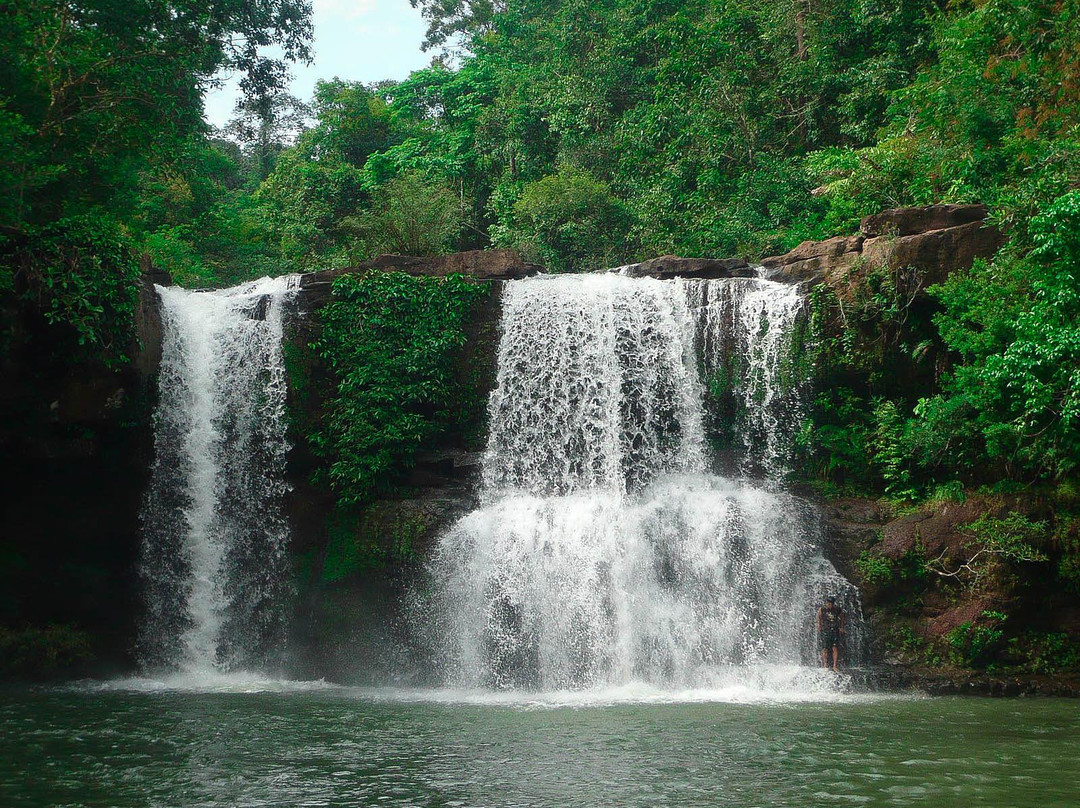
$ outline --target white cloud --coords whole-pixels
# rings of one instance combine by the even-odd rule
[[[327,21],[331,18],[344,19],[354,19],[374,12],[378,5],[378,0],[313,0],[313,7],[316,23]]]

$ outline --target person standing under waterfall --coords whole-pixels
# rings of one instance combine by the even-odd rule
[[[845,633],[845,616],[843,611],[836,603],[834,597],[830,596],[825,599],[825,603],[817,610],[817,631],[823,667],[839,671],[838,663],[841,638]]]

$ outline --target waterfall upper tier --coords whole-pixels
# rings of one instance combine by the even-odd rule
[[[636,279],[614,274],[542,277],[508,284],[503,295],[502,337],[499,350],[497,386],[491,397],[484,481],[487,495],[513,487],[536,493],[566,493],[592,486],[634,491],[662,472],[707,470],[705,384],[722,386],[724,394],[737,399],[731,427],[746,469],[776,476],[783,472],[802,407],[800,383],[790,363],[790,347],[804,303],[796,287],[754,278],[713,279]]]

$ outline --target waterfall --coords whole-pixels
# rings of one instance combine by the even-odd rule
[[[858,592],[821,556],[819,528],[811,508],[771,484],[763,486],[710,474],[702,374],[733,367],[739,374],[730,385],[746,409],[737,427],[752,466],[768,474],[782,467],[799,391],[784,382],[784,365],[801,301],[792,288],[758,279],[665,281],[600,274],[535,278],[510,282],[504,288],[497,386],[492,394],[480,507],[457,522],[440,538],[415,610],[433,648],[443,683],[475,687],[560,689],[645,683],[668,687],[708,687],[814,661],[814,608],[831,593],[853,618],[852,646],[858,644]]]
[[[734,413],[728,413],[742,451],[740,466],[744,472],[761,473],[768,477],[780,477],[788,468],[793,432],[804,416],[802,382],[794,366],[793,340],[804,308],[802,296],[796,286],[750,278],[686,282],[685,288],[697,322],[697,338],[704,371],[734,398]]]
[[[282,510],[287,450],[285,414],[286,383],[282,344],[283,315],[298,286],[296,277],[257,280],[231,289],[207,292],[157,286],[162,312],[163,347],[155,425],[155,451],[149,491],[142,510],[143,538],[141,569],[145,595],[145,613],[138,637],[139,658],[145,668],[192,672],[234,669],[269,664],[283,637],[288,589],[286,547],[288,532]]]

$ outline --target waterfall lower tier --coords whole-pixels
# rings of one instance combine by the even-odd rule
[[[777,488],[800,411],[800,386],[789,373],[802,300],[794,288],[758,279],[700,281],[636,279],[610,274],[529,279],[508,283],[504,292],[497,389],[492,393],[480,507],[443,534],[412,609],[446,684],[470,687],[562,689],[643,683],[681,689],[745,682],[751,671],[815,663],[815,609],[827,594],[835,596],[850,617],[849,660],[862,646],[858,592],[821,555],[817,523],[809,506]],[[744,451],[743,470],[763,473],[770,482],[733,481],[711,473],[703,374],[720,374],[743,410],[730,425]]]
[[[741,677],[735,666],[812,663],[815,657],[813,620],[816,606],[830,593],[852,614],[858,614],[857,591],[818,553],[813,515],[799,499],[701,474],[658,479],[637,497],[604,490],[545,498],[522,494],[503,497],[463,518],[443,539],[429,570],[436,598],[429,613],[437,616],[432,638],[446,666],[443,677],[454,685],[554,689],[589,687],[640,681],[676,688],[716,686]]]
[[[155,453],[150,488],[142,513],[144,539],[141,562],[146,604],[138,641],[139,658],[146,668],[197,671],[226,670],[267,664],[282,644],[288,590],[286,546],[288,530],[280,508],[286,488],[284,468],[288,447],[285,431],[286,380],[282,349],[283,311],[297,289],[296,277],[261,280],[223,291],[200,292],[158,287],[162,307],[163,351],[155,425]]]

